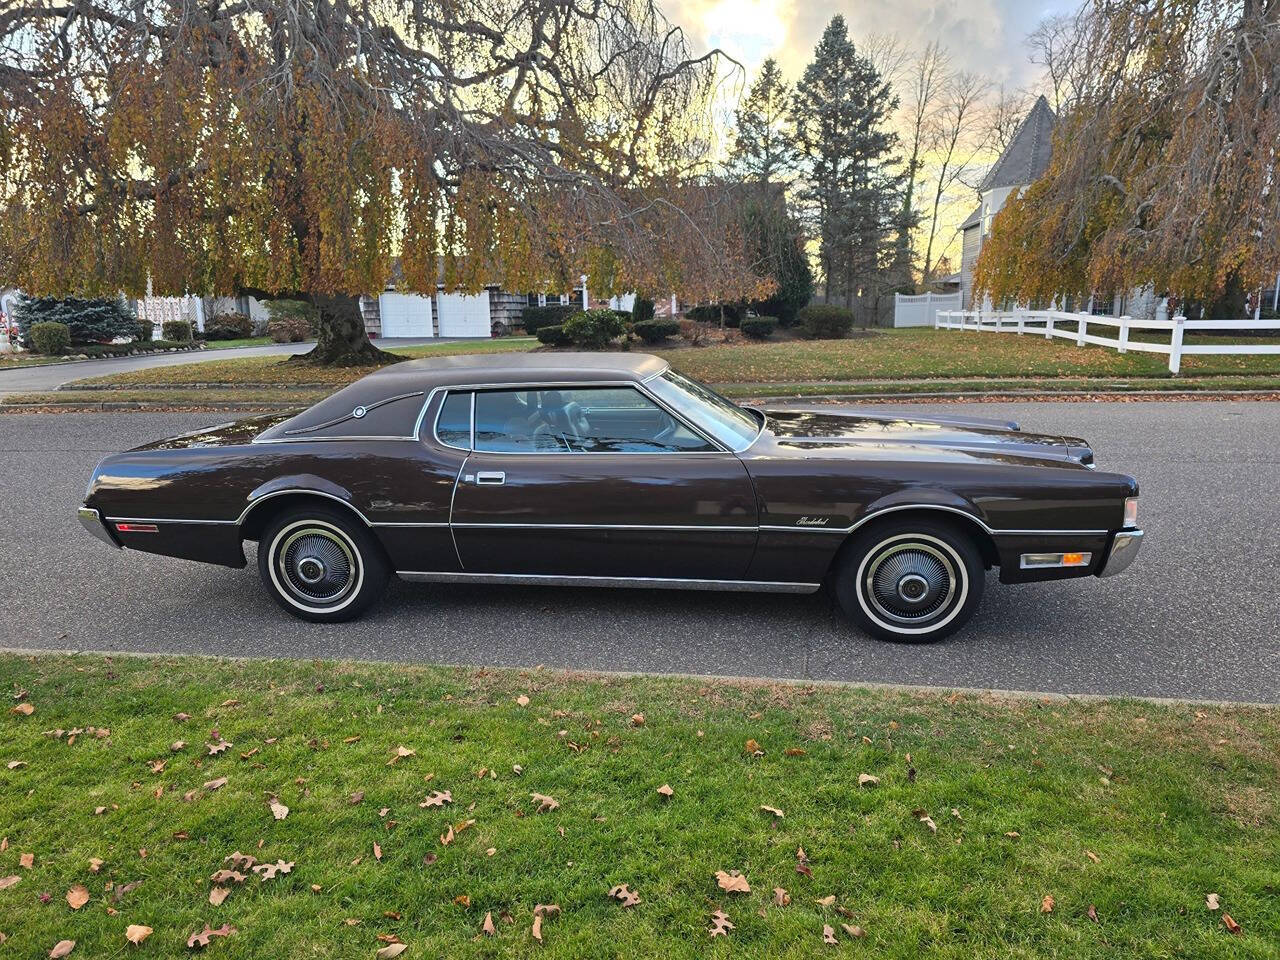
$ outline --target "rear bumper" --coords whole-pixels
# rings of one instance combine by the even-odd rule
[[[1108,577],[1121,573],[1131,565],[1136,558],[1143,540],[1143,531],[1132,529],[1121,531],[1114,535],[1106,561],[1097,576]]]
[[[115,548],[119,549],[121,545],[116,541],[103,522],[98,510],[83,506],[78,509],[78,516],[82,525],[91,535]]]

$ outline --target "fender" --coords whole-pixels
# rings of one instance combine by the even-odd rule
[[[987,522],[981,510],[973,503],[953,492],[934,488],[900,488],[867,504],[851,526],[842,531],[850,533],[882,514],[912,509],[935,510],[945,514],[958,514],[980,527],[989,535],[995,532]]]
[[[366,526],[372,526],[367,516],[353,501],[352,493],[343,486],[313,474],[297,474],[273,478],[253,490],[248,496],[246,505],[235,522],[241,527],[251,512],[264,502],[283,495],[292,494],[307,494],[335,500],[355,513]]]

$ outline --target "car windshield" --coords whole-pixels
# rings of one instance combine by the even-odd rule
[[[646,384],[652,392],[691,422],[705,431],[734,452],[745,450],[760,433],[761,421],[749,411],[734,404],[707,387],[673,371],[669,370],[658,377],[648,380]]]

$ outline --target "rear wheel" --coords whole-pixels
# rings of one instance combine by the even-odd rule
[[[390,574],[382,549],[367,529],[339,511],[319,506],[304,506],[288,510],[269,521],[259,542],[258,561],[260,576],[278,605],[299,618],[316,622],[340,622],[356,618],[384,592]]]
[[[981,599],[985,580],[982,556],[973,540],[946,523],[908,519],[876,525],[857,536],[846,549],[835,576],[834,589],[843,611],[864,631],[881,639],[900,642],[932,642],[952,634],[969,620]]]

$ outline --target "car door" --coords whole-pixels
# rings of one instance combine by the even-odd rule
[[[476,573],[701,580],[742,579],[753,555],[757,534],[757,514],[753,483],[738,456],[721,449],[634,386],[475,391],[472,449],[458,477],[450,524],[463,570]]]

